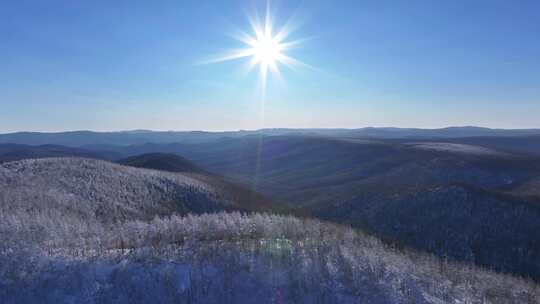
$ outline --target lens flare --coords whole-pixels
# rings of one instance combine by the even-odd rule
[[[232,36],[236,39],[244,43],[247,47],[237,50],[228,52],[228,53],[204,63],[213,63],[245,58],[250,58],[248,65],[248,71],[250,71],[255,67],[259,66],[259,72],[263,90],[265,91],[267,79],[268,71],[270,71],[279,78],[281,78],[281,74],[279,70],[279,65],[284,65],[290,68],[294,68],[300,66],[309,67],[309,65],[295,59],[286,55],[285,51],[301,43],[304,40],[285,41],[291,33],[293,28],[291,19],[277,31],[274,31],[274,26],[268,5],[265,18],[263,23],[259,22],[257,18],[249,18],[251,29],[251,34],[241,31]]]

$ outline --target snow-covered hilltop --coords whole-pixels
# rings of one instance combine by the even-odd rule
[[[192,215],[206,211],[228,210],[224,206],[235,206],[208,185],[184,175],[124,167],[105,162],[76,159],[43,159],[0,164],[0,303],[336,303],[539,303],[540,295],[538,285],[524,280],[472,267],[444,261],[422,253],[390,248],[377,239],[346,227],[291,216],[233,212]]]
[[[117,165],[103,161],[75,158],[52,158],[48,159],[24,160],[0,165],[0,185],[2,189],[0,196],[1,210],[22,211],[38,214],[43,211],[51,212],[59,211],[68,216],[107,222],[131,219],[151,219],[157,215],[193,212],[198,213],[221,210],[231,203],[216,193],[212,187],[188,176],[151,170],[138,169]]]

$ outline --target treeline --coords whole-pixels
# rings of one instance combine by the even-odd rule
[[[466,265],[462,265],[419,252],[395,249],[372,237],[352,229],[311,219],[261,213],[222,212],[234,204],[209,185],[185,176],[124,167],[105,162],[77,159],[46,159],[8,163],[0,166],[0,303],[254,303],[536,303],[540,302],[540,289],[534,282]]]
[[[82,297],[81,290],[95,302],[141,303],[152,299],[164,303],[252,303],[254,299],[262,303],[280,302],[289,303],[354,303],[371,301],[375,303],[445,303],[459,301],[467,303],[537,303],[540,299],[540,291],[534,283],[472,267],[452,263],[412,251],[398,251],[385,245],[378,240],[348,228],[309,219],[266,214],[245,214],[235,212],[227,213],[163,217],[148,221],[131,221],[111,226],[88,226],[67,222],[65,231],[57,232],[58,226],[41,226],[42,239],[32,245],[32,239],[19,239],[1,243],[0,296],[12,302],[31,301],[43,296],[51,302],[62,301],[70,297]],[[15,230],[14,221],[10,218],[10,225],[3,224],[0,233],[1,239],[26,231],[29,237],[36,222],[19,221]],[[54,296],[50,296],[51,288],[55,288]]]

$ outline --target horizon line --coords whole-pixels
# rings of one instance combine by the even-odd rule
[[[257,132],[267,130],[296,130],[300,131],[305,130],[359,130],[372,129],[423,130],[436,130],[453,129],[451,128],[460,129],[471,128],[491,130],[512,130],[516,131],[523,130],[536,130],[540,131],[540,127],[507,128],[495,127],[489,127],[473,125],[450,125],[443,127],[407,127],[385,126],[376,126],[354,127],[350,128],[346,127],[273,127],[253,129],[234,129],[210,130],[196,129],[174,130],[144,129],[95,130],[85,129],[62,130],[30,131],[14,131],[0,132],[0,135],[4,135],[26,133],[57,134],[64,133],[89,132],[92,133],[160,133],[189,133],[193,132],[216,133]]]

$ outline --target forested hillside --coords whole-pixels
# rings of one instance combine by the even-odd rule
[[[80,157],[107,160],[114,160],[122,157],[121,153],[109,151],[95,151],[78,148],[47,144],[43,145],[35,146],[19,144],[0,144],[0,163],[28,159],[59,157]]]
[[[209,173],[195,165],[194,163],[180,156],[174,154],[164,153],[149,153],[129,157],[124,159],[118,160],[117,163],[132,167],[152,169],[169,172],[180,172],[185,175],[200,181],[212,187],[218,192],[235,202],[237,206],[242,206],[244,210],[257,211],[270,211],[284,213],[298,213],[298,211],[287,207],[262,195],[254,190],[250,187],[242,184],[236,183],[225,177]]]
[[[207,184],[184,175],[124,167],[101,161],[69,158],[12,162],[0,165],[0,236],[0,298],[2,303],[62,303],[66,302],[89,303],[113,302],[118,303],[172,302],[177,303],[350,303],[443,303],[453,302],[474,303],[535,303],[540,301],[540,290],[533,282],[443,260],[426,254],[407,250],[397,250],[375,238],[345,227],[310,219],[264,214],[219,213],[196,215],[192,213],[222,210],[237,206],[236,202],[223,199],[220,193]]]
[[[63,217],[67,220],[75,218],[88,219],[100,222],[115,222],[127,219],[150,219],[160,215],[212,212],[224,210],[245,210],[228,197],[208,184],[186,175],[126,167],[103,161],[77,158],[50,158],[6,163],[0,166],[0,209],[6,212],[15,213],[19,212],[31,221],[41,213],[62,212],[58,216],[50,218],[61,222]]]
[[[0,236],[16,234],[20,237],[0,244],[0,297],[4,303],[60,303],[72,301],[88,303],[116,302],[121,303],[358,303],[537,303],[540,299],[539,287],[531,282],[467,266],[446,262],[427,255],[408,251],[396,251],[376,239],[349,229],[313,220],[302,220],[291,217],[255,214],[249,215],[220,213],[211,215],[157,218],[151,221],[126,221],[105,229],[87,228],[85,221],[68,222],[61,238],[56,238],[59,227],[52,225],[42,226],[41,239],[32,238],[32,224],[13,216],[8,221],[4,213],[0,227]]]
[[[427,251],[445,257],[540,280],[540,240],[538,232],[540,223],[538,184],[540,177],[540,157],[469,143],[424,141],[391,141],[379,139],[344,139],[296,136],[273,136],[223,140],[216,144],[182,144],[133,146],[123,149],[124,153],[138,153],[155,150],[181,154],[206,170],[225,176],[256,189],[277,202],[283,202],[294,208],[308,212],[317,217],[339,223],[346,223],[373,233],[390,242]]]
[[[140,168],[153,169],[164,171],[173,172],[205,173],[204,171],[188,160],[176,154],[164,153],[148,153],[129,157],[118,160],[116,162],[123,165]]]

